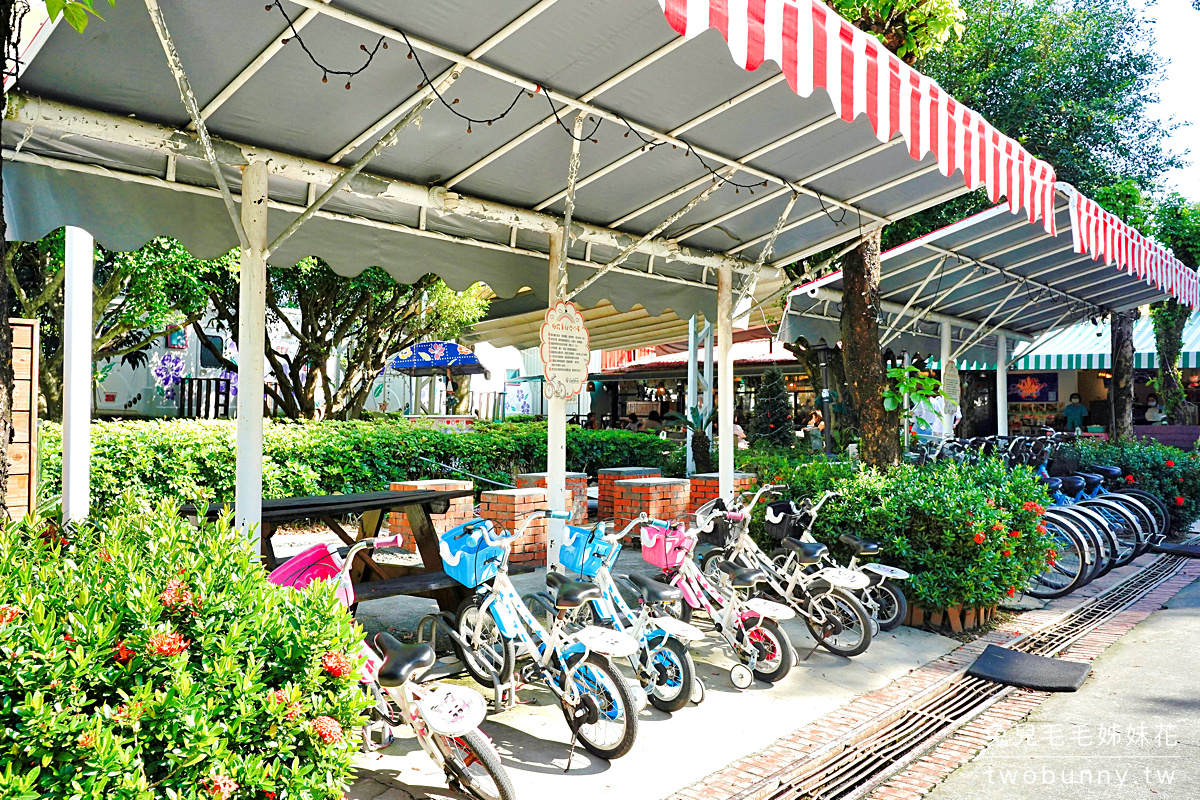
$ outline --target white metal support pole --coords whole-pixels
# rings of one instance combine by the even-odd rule
[[[65,237],[64,322],[62,468],[64,521],[84,520],[89,514],[91,382],[92,368],[94,239],[88,232],[79,228],[67,227]]]
[[[997,335],[996,394],[996,408],[998,429],[997,433],[1001,436],[1008,435],[1007,386],[1007,340],[1005,334],[1001,333]]]
[[[693,409],[698,409],[699,368],[697,363],[699,352],[698,325],[696,316],[692,315],[688,322],[688,371],[686,393],[686,403],[683,411],[684,415],[690,418]],[[686,447],[687,459],[686,468],[689,475],[696,471],[694,455],[692,449],[692,429],[686,428]]]
[[[719,494],[727,503],[733,500],[734,455],[736,446],[733,432],[735,403],[734,394],[734,366],[732,356],[733,275],[730,269],[721,267],[718,271],[717,316],[717,331],[716,335],[718,395],[718,456]]]
[[[247,536],[261,524],[262,494],[263,408],[265,361],[265,315],[268,190],[268,167],[265,161],[252,161],[243,172],[241,220],[250,246],[241,250],[239,283],[238,384],[235,483],[236,524]]]
[[[947,322],[941,322],[939,326],[940,332],[940,344],[939,363],[943,381],[948,366],[954,357],[952,353],[952,326]],[[947,401],[944,400],[942,416],[944,436],[953,436],[953,413]]]
[[[566,510],[566,418],[567,400],[563,398],[547,398],[547,502],[549,509],[557,511]],[[566,287],[559,282],[560,274],[565,276],[565,266],[563,259],[565,231],[561,229],[550,234],[549,304],[552,308],[561,298],[560,290]],[[559,571],[559,551],[565,524],[562,520],[550,519],[547,523],[547,566],[549,571]]]

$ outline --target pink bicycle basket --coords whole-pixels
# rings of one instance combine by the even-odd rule
[[[645,561],[666,570],[675,569],[686,559],[691,548],[691,539],[688,535],[684,526],[680,525],[669,528],[653,525],[642,526],[641,533],[642,555]]]

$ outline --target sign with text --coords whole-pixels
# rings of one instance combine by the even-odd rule
[[[945,399],[947,413],[952,416],[955,409],[960,406],[961,392],[961,384],[959,372],[956,364],[952,362],[945,366],[942,376],[942,393]]]
[[[544,392],[546,397],[568,399],[579,394],[587,380],[590,355],[589,335],[579,310],[570,302],[560,302],[547,310],[545,321],[541,327],[539,354],[544,367]]]

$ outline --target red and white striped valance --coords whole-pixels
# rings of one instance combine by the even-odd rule
[[[1074,249],[1080,253],[1087,253],[1097,260],[1103,256],[1106,264],[1114,264],[1120,269],[1143,280],[1195,310],[1200,309],[1200,276],[1177,259],[1170,251],[1144,236],[1091,199],[1076,191],[1070,191],[1070,209]]]
[[[920,160],[933,151],[943,175],[950,176],[957,168],[970,188],[985,186],[993,203],[1004,195],[1013,214],[1024,208],[1031,222],[1041,218],[1047,231],[1054,235],[1054,169],[996,130],[978,114],[955,101],[932,80],[903,63],[872,36],[854,27],[818,0],[658,0],[671,27],[688,39],[715,27],[725,39],[735,62],[748,70],[755,70],[766,60],[776,61],[793,91],[806,98],[818,87],[826,90],[838,115],[848,122],[865,113],[880,141],[888,141],[898,132],[908,144],[911,157]]]

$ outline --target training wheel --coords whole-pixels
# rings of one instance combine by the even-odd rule
[[[632,696],[636,712],[640,714],[647,706],[649,702],[647,691],[641,685],[629,684],[628,687]]]
[[[731,668],[730,675],[732,682],[736,688],[741,689],[749,688],[753,682],[753,674],[749,668],[741,664],[737,664]]]
[[[880,625],[877,619],[870,615],[868,618],[872,638],[877,637],[880,632]]]
[[[698,677],[693,680],[690,696],[690,702],[697,705],[704,701],[706,690],[703,681]]]

